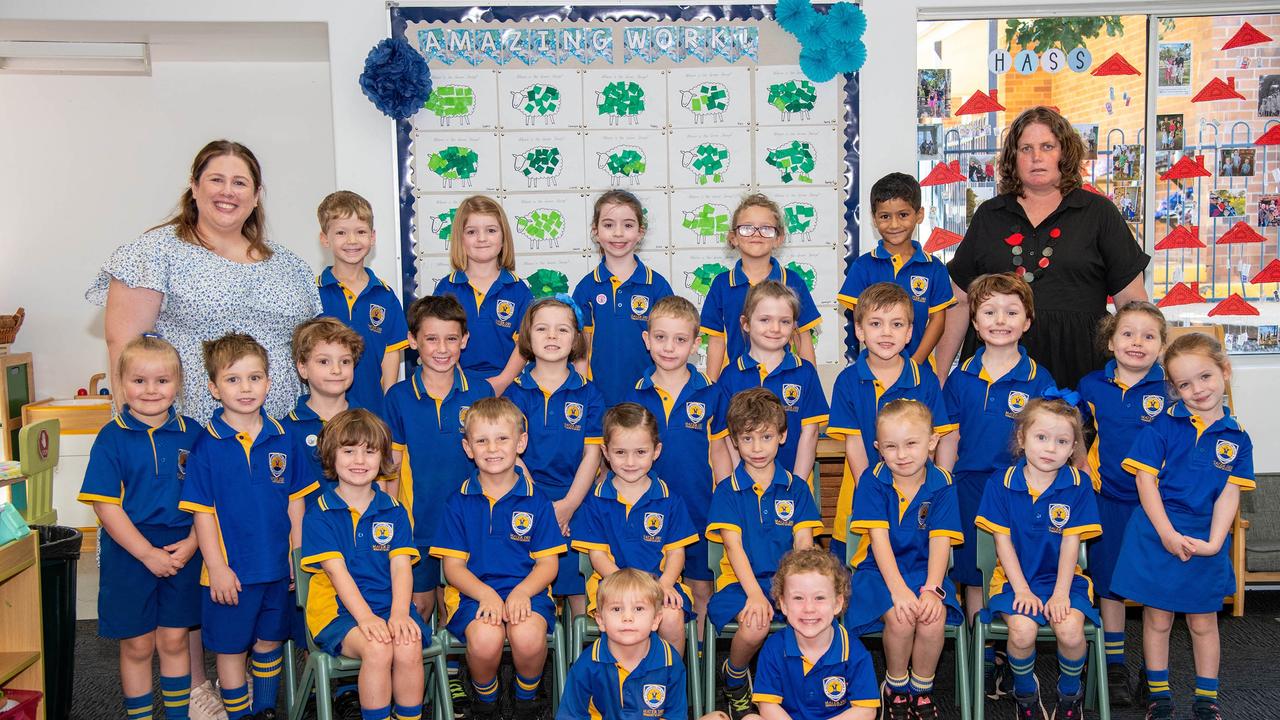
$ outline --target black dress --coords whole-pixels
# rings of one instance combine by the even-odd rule
[[[952,281],[963,290],[980,274],[1014,271],[1012,246],[1005,241],[1011,234],[1022,233],[1023,265],[1036,276],[1031,284],[1035,305],[1035,319],[1022,341],[1030,356],[1048,369],[1060,386],[1074,388],[1085,374],[1103,367],[1107,357],[1096,345],[1097,322],[1107,313],[1107,299],[1124,288],[1146,268],[1151,258],[1140,248],[1116,207],[1106,198],[1079,188],[1065,195],[1060,205],[1037,226],[1033,227],[1014,194],[998,195],[979,206],[948,268]],[[971,325],[965,339],[960,360],[972,355],[979,342]],[[1048,268],[1037,267],[1048,245],[1053,247]]]

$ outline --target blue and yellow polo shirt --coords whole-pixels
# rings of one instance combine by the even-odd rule
[[[326,489],[305,515],[302,534],[302,569],[317,575],[311,580],[307,599],[306,620],[312,635],[317,635],[340,615],[352,615],[343,604],[329,577],[321,567],[323,561],[341,558],[362,597],[374,614],[385,619],[391,610],[392,598],[391,559],[405,555],[415,564],[421,556],[413,544],[412,530],[406,510],[374,484],[374,498],[363,513],[349,506],[334,489]]]
[[[988,376],[981,362],[986,347],[980,347],[974,356],[960,364],[951,374],[942,391],[950,421],[956,425],[960,435],[958,457],[952,473],[977,472],[988,473],[1007,468],[1013,461],[1010,449],[1016,418],[1028,402],[1057,387],[1049,372],[1029,357],[1023,347],[1019,346],[1020,362],[1001,378],[993,379]]]
[[[1115,377],[1116,362],[1113,358],[1102,370],[1095,371],[1082,378],[1077,390],[1081,397],[1080,407],[1086,423],[1092,423],[1097,433],[1087,455],[1096,490],[1109,499],[1132,504],[1139,502],[1134,474],[1124,469],[1122,463],[1140,432],[1161,416],[1169,404],[1164,371],[1159,364],[1153,365],[1144,378],[1132,387],[1126,386]]]
[[[274,582],[289,577],[291,523],[288,514],[289,502],[302,499],[320,486],[308,476],[305,451],[279,423],[262,412],[262,426],[256,438],[235,431],[222,419],[223,409],[219,408],[196,439],[187,463],[187,479],[183,486],[179,510],[213,514],[225,560],[243,584]],[[202,570],[202,584],[208,585],[207,567]]]
[[[298,400],[294,410],[279,420],[287,432],[295,436],[296,440],[307,448],[308,471],[309,477],[319,482],[322,488],[335,482],[324,476],[319,456],[318,437],[326,422],[306,404],[310,398],[310,394],[303,394]],[[364,407],[354,402],[348,395],[348,410]],[[308,499],[318,498],[317,494]]]
[[[353,383],[346,396],[354,407],[363,407],[382,417],[382,362],[386,354],[399,352],[408,347],[408,331],[403,308],[395,292],[367,267],[368,281],[358,296],[345,286],[333,275],[332,267],[327,267],[316,279],[322,306],[322,315],[336,318],[356,331],[364,340],[364,349],[354,368]]]
[[[583,277],[575,288],[572,297],[583,313],[584,330],[590,330],[593,335],[589,360],[590,378],[597,386],[608,407],[621,401],[650,363],[650,357],[641,336],[648,326],[649,309],[661,298],[672,295],[673,291],[667,280],[637,258],[637,267],[629,278],[624,280],[613,276],[602,261],[592,273]]]
[[[853,310],[861,293],[870,285],[881,282],[891,282],[903,288],[912,300],[913,319],[911,336],[906,347],[906,355],[911,356],[918,349],[930,317],[935,313],[945,310],[956,302],[952,291],[950,277],[945,264],[923,250],[918,242],[912,241],[913,254],[904,262],[884,247],[883,241],[870,251],[856,258],[849,267],[843,284],[837,296],[837,301],[848,310]]]
[[[985,488],[976,521],[978,527],[992,534],[1003,534],[1010,537],[1022,572],[1033,594],[1043,597],[1052,595],[1056,583],[1062,540],[1066,535],[1078,535],[1082,541],[1099,536],[1102,531],[1093,488],[1087,474],[1069,465],[1060,468],[1052,484],[1039,495],[1033,495],[1025,476],[1026,459],[1021,457],[1016,464],[991,476]],[[991,577],[990,594],[994,596],[1004,591],[1007,577],[998,564]],[[1077,566],[1074,574],[1083,577],[1082,569]],[[1086,591],[1092,599],[1091,582]]]
[[[951,475],[929,461],[926,465],[925,482],[910,500],[897,489],[891,470],[881,461],[864,471],[855,496],[850,531],[862,537],[849,563],[855,572],[880,572],[871,549],[870,529],[883,528],[887,530],[900,573],[904,576],[915,573],[928,573],[929,541],[935,537],[948,537],[954,546],[963,542],[956,493],[951,484]]]
[[[596,387],[571,368],[567,379],[559,388],[547,389],[540,387],[532,375],[534,364],[530,362],[503,395],[513,401],[526,417],[529,441],[522,458],[539,490],[551,500],[561,500],[567,493],[582,460],[585,445],[603,445],[602,428],[605,405]]]
[[[880,707],[880,694],[871,657],[859,641],[850,638],[845,628],[838,623],[833,623],[834,636],[828,649],[817,662],[811,662],[798,647],[794,629],[788,626],[767,639],[758,656],[752,698],[754,702],[780,705],[791,717],[818,720],[836,717],[851,707]]]
[[[91,505],[98,502],[120,505],[133,524],[140,527],[184,528],[192,525],[192,516],[178,509],[181,490],[186,477],[187,460],[201,427],[193,420],[177,414],[172,407],[164,424],[154,428],[132,416],[127,406],[99,431],[92,446],[78,501]]]
[[[722,392],[723,411],[712,417],[712,439],[719,439],[728,436],[727,412],[732,396],[743,390],[758,387],[765,387],[774,393],[782,402],[787,419],[787,436],[785,444],[780,447],[776,461],[789,470],[794,468],[802,426],[825,423],[829,420],[829,407],[817,371],[812,364],[789,351],[778,366],[769,371],[749,354],[740,356],[724,369],[717,382]]]
[[[604,481],[596,485],[573,518],[571,548],[580,552],[595,550],[606,552],[620,568],[634,568],[657,577],[665,570],[666,553],[673,549],[686,547],[696,542],[699,536],[687,513],[683,500],[672,492],[661,479],[652,479],[649,488],[633,506],[618,495],[614,473],[609,473]],[[597,572],[588,581],[588,594],[594,597],[594,588],[601,578]]]
[[[748,348],[746,338],[742,331],[741,316],[747,293],[751,286],[739,260],[733,269],[719,274],[713,280],[702,307],[700,333],[726,338],[726,360],[730,360],[746,353]],[[821,323],[821,317],[803,278],[781,266],[777,259],[771,258],[771,270],[766,279],[779,281],[796,292],[800,302],[800,312],[796,324],[797,332],[811,330]]]
[[[441,558],[454,557],[466,561],[468,570],[504,597],[528,576],[538,558],[559,555],[567,551],[551,502],[516,466],[516,483],[504,496],[495,498],[485,495],[477,473],[466,480],[458,491],[451,494],[445,504],[440,525],[430,548],[430,555]],[[457,591],[450,586],[445,593],[453,592],[456,598]]]
[[[426,369],[420,369],[388,390],[384,416],[390,429],[393,449],[402,452],[397,500],[406,508],[414,524],[413,537],[418,548],[426,548],[433,541],[440,516],[438,511],[445,501],[474,471],[474,464],[462,448],[466,412],[475,401],[492,396],[492,386],[483,380],[474,382],[461,367],[454,367],[454,385],[444,398],[434,398],[428,394],[423,376]]]
[[[744,549],[755,576],[762,588],[767,587],[783,555],[793,548],[795,532],[807,528],[812,530],[815,536],[822,531],[821,518],[808,485],[775,462],[773,480],[764,489],[755,484],[741,463],[732,475],[719,483],[714,492],[708,516],[706,539],[722,543],[721,529],[740,532]],[[716,590],[738,581],[726,553],[722,559]]]
[[[687,720],[686,673],[684,663],[677,650],[654,633],[650,634],[648,653],[630,673],[622,668],[609,649],[607,638],[600,637],[571,666],[556,716],[558,720],[631,720],[642,717],[667,718],[673,720]]]
[[[454,295],[466,311],[469,337],[466,348],[462,351],[461,365],[475,380],[486,380],[501,373],[514,351],[521,321],[534,296],[526,283],[513,273],[503,269],[486,292],[480,292],[472,286],[463,270],[456,270],[440,280],[433,292],[435,296]]]
[[[937,379],[929,365],[920,365],[904,354],[902,371],[895,382],[887,388],[878,380],[867,363],[867,352],[864,348],[852,365],[841,371],[833,388],[828,436],[840,439],[855,435],[861,438],[870,468],[881,459],[875,447],[876,416],[881,409],[893,400],[908,399],[922,402],[933,415],[934,432],[944,435],[957,428],[950,420]],[[846,462],[831,533],[834,540],[845,541],[849,515],[853,505],[855,483]]]

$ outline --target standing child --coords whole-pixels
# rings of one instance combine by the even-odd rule
[[[809,487],[776,461],[788,427],[782,403],[769,389],[754,388],[735,395],[728,406],[727,419],[729,435],[741,460],[732,476],[718,483],[712,499],[706,533],[707,539],[725,546],[715,591],[708,605],[707,618],[718,630],[736,619],[740,627],[731,640],[728,658],[719,670],[731,719],[738,720],[755,711],[748,666],[768,636],[775,609],[766,594],[782,556],[790,550],[812,547],[814,535],[823,527]]]
[[[477,401],[466,415],[463,447],[476,464],[476,471],[445,503],[443,520],[430,553],[441,558],[447,582],[448,631],[466,642],[466,657],[476,702],[454,707],[457,713],[471,704],[470,717],[485,720],[497,718],[498,668],[506,641],[510,644],[515,672],[515,717],[539,720],[545,705],[536,697],[547,657],[546,633],[557,618],[549,587],[557,572],[557,555],[567,551],[550,502],[516,463],[526,447],[525,416],[506,398],[487,398]]]
[[[1134,474],[1121,465],[1139,433],[1158,419],[1166,407],[1165,373],[1157,361],[1168,332],[1161,310],[1147,301],[1132,301],[1102,319],[1097,337],[1114,357],[1104,368],[1086,375],[1080,382],[1081,410],[1087,425],[1091,422],[1097,434],[1088,453],[1088,465],[1094,476],[1102,535],[1090,545],[1089,572],[1099,597],[1104,628],[1110,701],[1120,706],[1132,703],[1133,693],[1125,660],[1125,611],[1123,599],[1111,591],[1113,574],[1128,522],[1140,503]]]
[[[194,525],[205,565],[200,581],[210,589],[203,597],[202,614],[205,646],[217,654],[217,669],[225,708],[230,720],[275,709],[283,660],[281,643],[290,635],[290,549],[299,546],[304,497],[320,486],[306,474],[307,462],[283,427],[264,413],[263,406],[269,387],[267,351],[248,335],[232,333],[203,345],[211,395],[222,404],[193,445],[178,508],[194,514]],[[246,651],[250,651],[254,689],[251,707],[245,680]]]
[[[555,297],[539,299],[530,306],[520,326],[518,351],[528,363],[505,394],[527,418],[530,441],[521,458],[525,469],[542,494],[552,500],[557,523],[566,537],[570,535],[570,522],[591,489],[600,466],[604,405],[596,388],[573,368],[571,363],[585,356],[585,341],[582,334],[578,308],[567,295],[559,294]],[[577,552],[569,552],[561,560],[553,591],[557,596],[568,596],[574,614],[582,614],[586,610],[584,581],[579,572]]]
[[[361,337],[354,331],[333,317],[318,317],[298,325],[293,332],[291,347],[296,370],[309,391],[300,397],[294,410],[281,420],[282,424],[307,450],[310,476],[317,481],[323,478],[318,445],[319,434],[327,421],[350,407],[360,407],[350,392],[364,347]]]
[[[335,416],[320,435],[320,455],[326,477],[336,481],[307,512],[302,528],[302,570],[313,573],[307,600],[307,621],[318,648],[332,654],[361,660],[358,682],[362,720],[391,720],[393,697],[396,720],[420,720],[424,686],[422,648],[429,631],[412,602],[412,564],[420,558],[413,544],[409,518],[404,508],[379,488],[375,480],[391,472],[389,431],[383,422],[367,410],[354,409]]]
[[[919,243],[913,240],[916,229],[924,220],[920,185],[913,176],[902,173],[890,173],[873,183],[870,195],[873,222],[882,240],[874,249],[856,258],[849,268],[837,300],[849,310],[855,310],[861,294],[871,285],[882,282],[894,283],[910,294],[911,333],[906,348],[907,355],[918,364],[926,364],[944,329],[946,308],[956,303],[946,265],[924,251]]]
[[[515,249],[507,216],[499,202],[485,196],[472,196],[461,202],[456,211],[450,233],[450,264],[454,271],[437,283],[432,295],[453,295],[464,308],[472,334],[462,356],[461,365],[475,380],[488,380],[496,394],[501,394],[519,373],[524,363],[516,347],[517,328],[533,298],[530,288],[515,274]]]
[[[963,541],[951,476],[928,460],[938,441],[929,407],[918,401],[903,398],[892,401],[878,413],[876,446],[883,460],[863,474],[855,499],[850,531],[862,536],[849,564],[853,567],[852,601],[844,621],[852,636],[882,630],[887,672],[880,698],[890,717],[935,720],[940,716],[931,696],[936,668],[943,647],[945,625],[963,625],[963,615],[947,572],[951,546]]]
[[[672,492],[660,477],[650,477],[654,462],[662,451],[656,418],[641,405],[622,402],[606,411],[603,426],[604,452],[611,471],[587,498],[574,520],[572,548],[588,553],[594,573],[587,582],[588,612],[595,612],[600,606],[596,595],[597,583],[624,568],[634,568],[657,578],[663,591],[658,631],[661,637],[683,654],[685,643],[685,623],[694,616],[688,591],[681,582],[686,548],[700,537],[691,523],[682,498]]]
[[[742,256],[733,269],[715,276],[704,302],[701,315],[701,331],[709,336],[707,355],[707,373],[713,380],[717,380],[724,366],[746,352],[747,344],[741,321],[746,294],[750,288],[765,280],[774,280],[793,290],[798,300],[795,334],[796,352],[811,363],[816,360],[811,333],[822,320],[804,280],[796,274],[787,270],[772,256],[786,238],[783,215],[777,204],[766,196],[756,193],[743,199],[733,213],[732,224],[725,241]]]
[[[1080,720],[1083,716],[1083,694],[1081,680],[1087,646],[1084,631],[1085,618],[1098,625],[1102,621],[1092,604],[1091,586],[1077,562],[1081,542],[1101,533],[1094,494],[1087,474],[1069,464],[1083,449],[1082,423],[1073,392],[1065,400],[1039,398],[1029,401],[1017,421],[1015,440],[1021,456],[1013,466],[991,475],[983,495],[975,525],[994,536],[998,564],[992,575],[988,611],[1003,615],[1008,628],[1008,663],[1013,675],[1013,693],[1019,719],[1052,717],[1058,720]],[[1046,714],[1034,668],[1037,629],[1047,623],[1053,628],[1058,647],[1059,675],[1056,711]]]
[[[786,418],[778,460],[784,468],[806,480],[812,474],[816,453],[817,441],[822,425],[827,422],[829,409],[817,372],[812,363],[789,351],[801,305],[794,291],[779,282],[768,280],[753,286],[745,296],[740,323],[749,342],[748,350],[733,361],[717,381],[723,407],[736,393],[749,388],[762,387],[772,392],[782,401]],[[725,457],[732,457],[730,446],[711,458],[722,466],[714,468],[716,478],[721,479],[731,474],[732,466],[722,464]],[[724,439],[730,432],[722,412],[719,417],[713,417],[713,438],[728,446]]]
[[[1161,720],[1174,717],[1169,682],[1169,637],[1175,613],[1184,612],[1191,632],[1196,675],[1194,712],[1196,720],[1220,720],[1217,696],[1220,649],[1217,618],[1224,597],[1235,591],[1235,577],[1228,552],[1230,531],[1242,491],[1255,489],[1252,441],[1223,403],[1232,370],[1220,343],[1206,335],[1195,333],[1176,338],[1164,353],[1164,366],[1170,385],[1180,400],[1140,433],[1122,466],[1135,474],[1141,510],[1132,514],[1112,580],[1113,593],[1144,605],[1143,645],[1150,704],[1146,717]]]
[[[337,191],[327,196],[317,209],[321,245],[333,252],[333,265],[325,269],[317,279],[323,315],[336,318],[356,331],[363,341],[364,352],[356,351],[356,365],[348,396],[353,406],[367,408],[381,416],[384,392],[397,381],[401,362],[401,352],[408,344],[401,303],[394,290],[364,265],[376,241],[371,204],[360,195],[349,191]]]
[[[188,629],[200,623],[199,557],[191,516],[177,509],[190,450],[200,427],[173,408],[182,384],[181,362],[173,346],[151,333],[130,341],[122,350],[117,364],[124,406],[96,436],[78,501],[90,504],[100,521],[98,615],[100,636],[120,640],[120,674],[126,715],[129,720],[149,720],[152,716],[152,655],[160,656],[160,683],[167,718],[187,718],[191,686]]]
[[[580,280],[573,293],[573,300],[583,312],[588,355],[578,370],[586,373],[597,387],[607,407],[621,402],[648,365],[642,342],[642,334],[647,327],[652,307],[662,298],[674,294],[666,278],[640,262],[635,251],[648,229],[641,202],[627,190],[609,190],[599,197],[594,206],[591,232],[603,255],[603,260],[595,270]]]
[[[782,557],[771,583],[772,597],[786,618],[788,626],[768,639],[760,653],[757,669],[757,680],[753,698],[764,720],[829,720],[870,720],[877,716],[878,701],[872,659],[860,641],[835,620],[849,606],[850,590],[849,578],[840,561],[820,547],[793,550]]]

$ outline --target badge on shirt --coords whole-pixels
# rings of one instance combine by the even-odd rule
[[[566,428],[575,430],[580,429],[576,426],[581,421],[584,409],[582,403],[572,402],[566,402],[564,406],[564,413],[567,423]]]
[[[1216,466],[1220,469],[1225,470],[1230,470],[1231,465],[1237,457],[1239,447],[1238,444],[1225,440],[1218,440],[1215,446],[1215,452],[1217,460]]]
[[[1024,392],[1018,391],[1010,391],[1008,395],[1007,402],[1008,409],[1016,415],[1022,411],[1029,399],[1028,395]]]
[[[308,434],[306,438],[305,437],[305,442],[308,447],[316,447],[318,443],[318,436],[315,434]]]
[[[782,386],[782,398],[786,405],[794,407],[800,398],[802,387],[798,384],[787,383]]]
[[[273,452],[269,454],[269,468],[273,478],[273,482],[280,483],[284,483],[282,478],[287,466],[287,456],[285,453]]]
[[[659,684],[645,684],[643,687],[643,696],[646,706],[652,709],[658,709],[664,704],[666,695],[666,689],[665,685]]]
[[[376,544],[374,550],[386,550],[394,535],[394,527],[392,522],[374,522],[372,525],[372,532],[373,538]]]
[[[386,309],[382,306],[375,304],[371,304],[369,307],[369,321],[371,328],[379,328],[385,318],[386,313]]]
[[[780,522],[789,522],[793,516],[794,512],[794,500],[775,500],[775,512]]]
[[[1054,531],[1060,533],[1069,520],[1071,512],[1070,505],[1062,503],[1054,503],[1049,505],[1049,517]]]
[[[1160,414],[1164,407],[1165,398],[1160,395],[1144,395],[1142,399],[1142,404],[1143,410],[1146,414],[1148,420],[1154,418]]]
[[[647,512],[644,516],[644,527],[645,531],[650,538],[654,538],[658,536],[662,529],[664,522],[664,518],[663,514],[654,512]]]
[[[532,513],[520,511],[516,511],[512,513],[511,527],[518,539],[524,539],[527,534],[531,531],[534,520]]]
[[[919,507],[917,517],[918,529],[923,530],[927,528],[927,521],[931,506],[931,501],[923,501]]]
[[[608,296],[603,293],[598,293],[595,300],[597,304],[602,306],[608,303]]]
[[[929,280],[926,276],[912,275],[910,278],[910,288],[913,294],[917,298],[922,298],[928,290]]]
[[[698,429],[698,425],[705,417],[706,405],[702,402],[698,402],[690,401],[686,403],[686,414],[689,421],[688,427]]]
[[[829,676],[823,679],[823,688],[825,696],[832,702],[839,702],[843,700],[847,689],[847,680],[842,676]]]
[[[631,310],[633,315],[643,317],[649,308],[649,297],[642,295],[633,295],[631,299]]]
[[[177,467],[176,471],[178,480],[182,480],[185,479],[186,466],[190,451],[187,449],[179,449],[177,456]]]
[[[515,312],[514,303],[509,300],[498,300],[496,304],[496,314],[499,322],[503,323],[507,323]]]

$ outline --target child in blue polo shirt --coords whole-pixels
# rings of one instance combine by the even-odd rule
[[[893,282],[909,294],[912,322],[906,353],[918,364],[928,363],[932,352],[943,332],[945,320],[945,310],[956,302],[951,289],[951,282],[945,264],[924,251],[919,243],[913,240],[916,229],[924,218],[920,185],[913,176],[902,173],[891,173],[876,181],[871,188],[872,219],[881,238],[880,244],[858,258],[850,265],[837,299],[846,309],[855,310],[861,294],[874,283]]]
[[[593,272],[583,277],[575,287],[572,297],[583,313],[588,355],[577,367],[598,387],[607,407],[621,402],[648,364],[641,337],[647,326],[651,309],[661,298],[673,295],[672,288],[664,277],[641,262],[635,252],[647,229],[647,222],[640,201],[628,191],[615,189],[605,192],[595,201],[591,232],[604,258]]]
[[[798,306],[794,340],[800,357],[812,363],[816,361],[811,332],[821,323],[821,318],[807,286],[801,276],[787,270],[772,256],[785,240],[785,224],[783,214],[777,204],[765,195],[757,193],[745,197],[735,209],[726,242],[738,251],[741,257],[732,270],[717,275],[713,280],[702,307],[700,331],[709,335],[707,353],[707,373],[714,380],[718,379],[724,367],[748,351],[742,320],[746,293],[753,286],[765,280],[774,280],[793,290],[798,300]]]
[[[602,426],[605,406],[596,388],[572,367],[572,363],[585,356],[585,341],[581,332],[580,311],[567,295],[559,294],[555,297],[540,298],[530,306],[520,327],[518,350],[528,363],[504,395],[518,407],[527,419],[529,442],[521,457],[522,466],[541,493],[552,500],[558,525],[567,538],[570,533],[570,522],[591,489],[601,462]],[[568,596],[574,615],[586,612],[585,585],[579,570],[577,551],[570,551],[562,558],[553,589],[555,596]]]
[[[1088,474],[1069,464],[1083,454],[1082,424],[1074,391],[1064,399],[1031,399],[1017,418],[1015,435],[1019,457],[1015,465],[991,474],[984,492],[975,526],[994,535],[998,563],[992,575],[987,611],[1003,616],[1008,627],[1008,664],[1013,676],[1013,693],[1018,717],[1083,718],[1083,695],[1081,679],[1087,649],[1083,621],[1102,622],[1092,603],[1092,585],[1077,563],[1080,543],[1100,534],[1095,495]],[[1038,627],[1050,624],[1058,644],[1059,677],[1055,712],[1046,714],[1035,672],[1035,647]]]
[[[1165,410],[1167,392],[1164,372],[1157,359],[1167,336],[1167,325],[1159,308],[1147,301],[1132,301],[1119,308],[1114,315],[1105,315],[1099,326],[1098,336],[1114,356],[1104,368],[1082,377],[1078,390],[1081,397],[1080,408],[1087,428],[1091,423],[1097,433],[1086,457],[1094,478],[1102,535],[1090,545],[1088,570],[1100,599],[1100,608],[1104,626],[1110,701],[1118,705],[1130,705],[1133,695],[1125,659],[1125,609],[1123,599],[1111,592],[1111,582],[1127,525],[1139,501],[1134,475],[1121,464],[1141,430],[1155,421]]]
[[[1224,403],[1231,367],[1220,343],[1205,334],[1193,333],[1174,339],[1164,353],[1164,366],[1170,385],[1180,400],[1139,433],[1122,466],[1134,474],[1142,508],[1131,515],[1112,580],[1113,593],[1144,605],[1143,642],[1150,705],[1146,717],[1161,720],[1174,717],[1169,681],[1169,637],[1176,612],[1186,613],[1196,669],[1194,715],[1197,720],[1221,719],[1217,698],[1220,649],[1217,618],[1224,597],[1236,591],[1229,539],[1241,492],[1255,489],[1252,441]]]
[[[333,417],[321,433],[319,449],[326,477],[337,482],[324,490],[305,515],[302,534],[302,569],[313,574],[307,599],[307,624],[318,648],[328,653],[362,660],[358,684],[362,720],[391,720],[393,695],[397,720],[419,720],[424,688],[422,647],[430,632],[412,602],[412,564],[420,558],[414,546],[409,517],[404,508],[379,488],[376,480],[392,472],[390,434],[384,423],[368,410],[352,409]]]
[[[461,365],[475,381],[488,380],[496,394],[501,394],[520,372],[525,363],[516,347],[517,328],[534,296],[526,283],[515,275],[515,249],[508,219],[501,205],[490,197],[476,195],[463,200],[456,209],[450,232],[450,264],[453,271],[438,282],[432,295],[453,295],[465,309],[471,334],[462,356]]]
[[[232,333],[203,345],[210,392],[222,404],[193,445],[178,508],[194,514],[194,524],[204,563],[201,582],[209,588],[202,601],[203,645],[218,654],[217,666],[224,706],[231,720],[276,707],[282,661],[282,642],[289,637],[291,609],[289,552],[299,544],[305,496],[320,486],[307,472],[308,461],[288,433],[262,409],[269,387],[267,354],[264,348],[248,335]],[[250,650],[254,690],[251,708],[245,679],[245,652]]]
[[[870,720],[877,716],[878,696],[872,659],[858,639],[837,622],[837,618],[850,604],[850,578],[837,558],[818,546],[790,551],[782,558],[771,584],[772,596],[787,620],[788,626],[768,639],[760,653],[752,699],[760,708],[760,715],[766,718],[786,717],[796,720]]]
[[[777,455],[782,467],[807,480],[813,472],[818,437],[822,426],[828,419],[829,408],[817,371],[812,363],[789,351],[801,305],[794,291],[779,282],[768,280],[757,284],[747,293],[740,322],[749,343],[747,351],[729,364],[716,383],[721,390],[720,404],[726,405],[731,397],[744,389],[762,387],[771,391],[782,401],[786,418],[784,441]],[[725,445],[725,451],[711,457],[718,464],[731,455],[732,446],[724,439],[729,430],[722,412],[713,417],[713,438]],[[730,474],[732,466],[714,467],[716,478],[721,479]]]
[[[323,479],[317,439],[326,421],[351,407],[361,407],[350,392],[364,347],[363,339],[353,330],[333,317],[318,317],[300,324],[294,329],[291,346],[295,368],[309,391],[298,399],[295,409],[282,419],[281,423],[307,450],[310,476],[317,481]]]
[[[655,416],[640,405],[628,402],[614,406],[606,412],[603,425],[604,449],[610,472],[595,488],[575,515],[572,534],[572,549],[588,553],[594,572],[587,582],[588,613],[598,608],[594,590],[602,577],[608,577],[622,568],[634,568],[658,578],[663,591],[659,631],[661,637],[682,652],[685,644],[685,622],[694,617],[689,591],[680,582],[685,563],[685,548],[698,540],[698,533],[691,523],[682,498],[674,493],[660,477],[651,477],[650,472],[662,450]]]
[[[717,484],[708,514],[707,539],[725,546],[716,589],[708,605],[707,617],[718,630],[735,619],[740,625],[732,639],[728,657],[720,671],[731,718],[737,720],[754,711],[748,666],[768,635],[775,610],[766,593],[781,558],[789,549],[812,547],[814,535],[823,529],[809,486],[775,461],[788,430],[782,402],[766,388],[754,388],[737,393],[730,401],[727,412],[729,435],[741,460],[732,476]]]
[[[191,447],[200,428],[196,422],[175,412],[174,403],[182,388],[181,360],[172,345],[150,333],[126,343],[117,361],[123,407],[96,435],[78,500],[91,505],[104,530],[98,541],[100,582],[98,597],[99,635],[120,640],[120,673],[126,716],[130,720],[149,720],[153,716],[151,655],[160,654],[160,685],[168,718],[187,718],[191,688],[188,629],[200,623],[199,551],[190,516],[178,510],[178,500]]]
[[[837,502],[832,532],[831,551],[844,558],[848,521],[853,505],[856,480],[881,459],[875,445],[879,411],[892,401],[903,398],[917,400],[925,404],[935,422],[934,430],[940,438],[955,428],[949,421],[937,378],[928,363],[920,363],[906,356],[905,349],[913,327],[912,302],[906,291],[894,283],[880,282],[866,287],[854,308],[855,332],[863,347],[855,362],[838,375],[833,389],[829,436],[844,439],[845,465]]]
[[[552,504],[516,463],[528,443],[524,414],[506,398],[486,398],[477,401],[466,415],[463,447],[476,464],[476,472],[445,502],[443,519],[430,553],[443,559],[443,571],[449,585],[446,592],[447,628],[454,636],[466,640],[466,659],[476,703],[455,701],[455,711],[471,709],[470,717],[484,720],[497,718],[498,670],[505,642],[510,643],[516,679],[514,717],[541,718],[545,705],[537,694],[547,656],[546,637],[557,616],[549,590],[559,565],[555,557],[567,550]]]
[[[660,300],[650,309],[649,326],[643,336],[653,364],[638,381],[627,399],[648,409],[656,417],[663,451],[654,461],[655,472],[683,502],[695,529],[703,529],[715,484],[710,459],[712,453],[722,453],[721,466],[731,467],[724,444],[710,441],[712,416],[719,406],[720,390],[688,361],[698,341],[699,316],[694,304],[681,296],[671,295]],[[701,628],[712,589],[705,537],[685,548],[684,580],[691,590],[694,609]]]
[[[411,375],[387,391],[384,417],[391,431],[393,464],[399,468],[399,474],[387,482],[385,489],[403,505],[413,521],[413,539],[422,559],[413,568],[414,602],[422,616],[429,617],[437,604],[437,588],[442,584],[439,559],[426,556],[440,522],[439,507],[475,470],[461,446],[463,424],[469,407],[481,398],[492,396],[492,386],[463,370],[459,361],[470,338],[466,312],[454,296],[428,296],[413,301],[407,313],[411,346],[418,354],[420,365]]]
[[[962,541],[955,495],[950,476],[928,460],[938,441],[929,407],[918,401],[900,397],[883,407],[877,420],[877,448],[883,460],[863,473],[856,493],[850,531],[862,536],[850,559],[853,574],[850,606],[844,623],[853,636],[883,630],[886,673],[881,699],[885,707],[894,709],[889,716],[936,720],[940,716],[931,696],[936,667],[943,647],[945,625],[963,625],[963,617],[954,586],[946,574],[951,546]]]
[[[371,204],[360,195],[349,191],[337,191],[325,197],[317,209],[321,245],[333,252],[333,264],[323,270],[317,280],[323,315],[336,318],[356,331],[362,337],[364,350],[355,353],[357,361],[348,395],[353,406],[367,408],[381,416],[384,392],[398,380],[402,351],[408,344],[401,303],[394,290],[364,265],[376,241]]]

